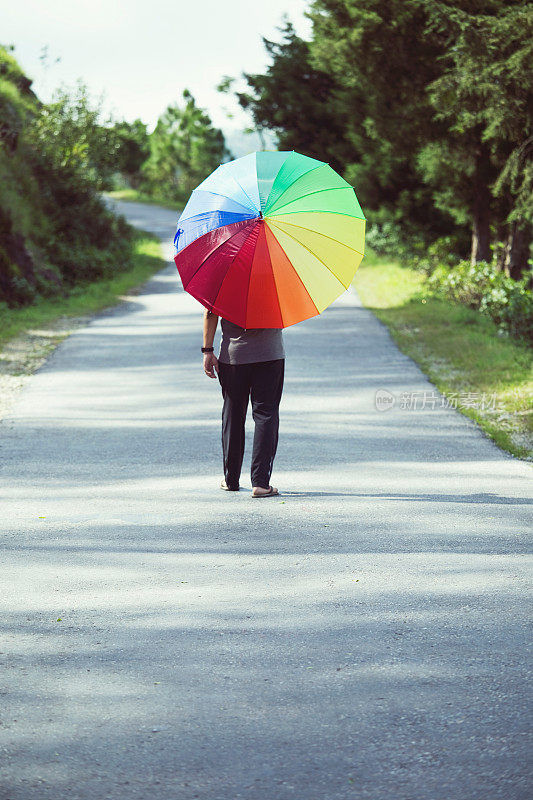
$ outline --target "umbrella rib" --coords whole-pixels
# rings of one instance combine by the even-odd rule
[[[257,207],[255,203],[241,184],[237,179],[235,176],[231,175],[231,176],[234,181],[240,188],[246,196],[250,201],[252,209],[256,211],[257,211],[258,216],[261,212]]]
[[[220,192],[216,192],[205,190],[194,190],[192,194],[194,194],[198,191],[218,197],[222,197],[225,199],[229,200],[236,205],[237,205],[245,211],[254,210],[249,207],[242,204],[232,198],[228,195],[221,194]],[[182,214],[178,220],[178,222],[184,221],[184,222],[194,218],[201,214],[196,214],[191,217],[189,217],[182,219],[183,211]],[[210,212],[201,212],[204,213],[211,213],[216,211],[220,211],[224,209],[215,208]],[[232,213],[238,213],[237,211]]]
[[[202,222],[202,217],[205,217],[204,222],[208,222],[210,217],[214,214],[231,214],[238,217],[237,219],[232,222],[227,222],[223,225],[217,225],[209,230],[199,234],[188,244],[192,244],[204,235],[220,228],[240,222],[255,220],[256,218],[250,214],[245,217],[245,216],[236,212],[227,212],[219,210],[215,210],[211,212],[200,213],[183,221],[183,226],[189,225],[189,230],[185,229],[189,234],[191,233],[190,224],[195,225]],[[178,223],[178,227],[180,225],[181,219]]]
[[[246,326],[248,311],[248,301],[250,289],[252,271],[253,267],[253,263],[255,256],[255,252],[257,247],[257,243],[259,238],[259,234],[255,243],[253,252],[251,256],[251,263],[250,270],[248,278],[248,283],[246,295],[245,310],[245,330]]]
[[[275,205],[283,196],[297,181],[315,171],[323,167],[327,162],[322,162],[318,165],[300,175],[285,188],[272,205]],[[265,215],[269,209],[268,210],[268,197],[265,209]],[[272,189],[274,188],[274,183],[273,185],[268,196],[272,193]],[[280,171],[283,166],[281,166]],[[277,179],[279,172],[276,178]]]
[[[234,256],[228,269],[226,272],[215,297],[212,308],[215,308],[216,304],[224,283],[228,274],[232,267],[237,257],[240,253],[242,249],[255,229],[255,225],[249,232],[241,246],[238,252]],[[253,257],[255,253],[255,244],[254,249],[252,256],[252,263],[253,261]]]
[[[268,205],[268,200],[271,193],[274,185],[283,167],[287,162],[290,157],[291,153],[279,164],[276,172],[272,178],[262,178],[261,180],[271,180],[270,187],[268,193],[265,198],[264,207],[262,210],[263,212],[263,217]],[[256,173],[259,186],[259,176],[257,172],[257,156],[256,159]]]
[[[361,251],[354,248],[335,238],[322,233],[313,229],[302,226],[297,225],[293,223],[282,221],[282,224],[294,227],[305,231],[309,231],[324,238],[328,239],[337,243],[361,255],[365,255]],[[324,213],[322,212],[306,212],[309,213]],[[269,217],[268,221],[269,223],[273,220]],[[300,213],[306,213],[305,211]],[[352,219],[358,219],[357,217]]]
[[[328,266],[321,258],[308,247],[301,242],[295,237],[291,234],[285,231],[277,226],[268,219],[268,223],[269,225],[273,224],[276,228],[277,227],[284,233],[292,239],[298,244],[314,256],[332,275],[339,283],[347,289],[349,288],[349,285],[346,285]]]
[[[187,289],[187,287],[191,281],[195,276],[199,270],[210,257],[212,255],[229,241],[236,235],[241,232],[242,228],[241,228],[226,239],[218,245],[206,256],[202,260],[196,269],[187,282],[187,286],[184,285],[184,289]],[[246,220],[246,222],[251,223],[256,223],[255,219],[250,220]],[[220,230],[219,228],[214,230]],[[182,253],[186,251],[184,250]]]
[[[300,199],[328,191],[344,191],[351,190],[355,197],[355,192],[351,186],[345,186],[343,187],[334,187],[322,189],[315,190],[301,195],[294,199],[283,204],[278,208],[283,208],[291,204],[291,203],[298,202]],[[278,209],[273,207],[270,212],[278,213]],[[324,213],[320,208],[316,210]],[[338,211],[333,213],[339,213]]]
[[[275,296],[280,318],[282,323],[282,328],[284,324],[283,315],[281,308],[280,300],[278,290],[277,284],[273,267],[272,262],[272,255],[270,252],[268,245],[268,240],[264,232],[265,237],[266,250],[268,254],[270,269],[272,275],[272,279],[275,289]],[[264,225],[262,230],[264,231]],[[253,268],[253,261],[252,266]]]
[[[284,255],[290,267],[293,271],[296,279],[299,283],[307,296],[312,306],[314,307],[316,314],[320,313],[304,282],[292,263],[275,234],[267,224],[268,231]],[[285,322],[281,308],[281,304],[279,301],[279,291],[278,293],[278,302],[280,309],[280,314],[285,327]],[[272,268],[276,288],[278,291],[278,282],[274,268]],[[271,264],[272,266],[272,255],[269,247],[268,249],[270,254]],[[268,235],[267,237],[267,246],[268,244]]]
[[[230,178],[241,190],[246,197],[247,197],[251,204],[250,208],[255,211],[256,211],[258,216],[260,215],[260,210],[252,199],[249,194],[246,190],[237,179],[230,169],[224,169],[235,163],[230,161],[219,166],[212,175],[221,170],[223,175]],[[257,171],[255,168],[255,175],[257,175]],[[236,161],[240,161],[242,159],[236,159]],[[242,158],[249,158],[246,156]]]

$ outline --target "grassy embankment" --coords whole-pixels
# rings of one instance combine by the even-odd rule
[[[125,294],[130,293],[142,284],[158,270],[164,267],[165,261],[162,255],[159,239],[152,234],[141,232],[135,236],[132,257],[133,265],[131,269],[117,273],[113,277],[79,285],[64,296],[48,299],[41,299],[30,305],[19,308],[9,308],[0,305],[0,349],[5,350],[0,356],[0,363],[6,360],[5,347],[19,336],[33,339],[41,357],[51,351],[70,331],[69,320],[75,321],[79,317],[85,317],[117,303]],[[28,353],[28,359],[30,363],[35,360]],[[19,369],[26,371],[23,361]]]
[[[357,273],[354,285],[362,301],[387,327],[402,351],[415,360],[439,391],[457,402],[457,408],[480,425],[484,432],[502,448],[520,458],[533,459],[533,373],[531,352],[525,344],[500,334],[495,324],[477,311],[455,303],[430,296],[425,287],[425,274],[376,256],[369,251]]]

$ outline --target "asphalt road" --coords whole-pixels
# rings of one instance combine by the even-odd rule
[[[281,409],[280,441],[273,479],[283,494],[279,499],[252,500],[249,490],[249,449],[241,493],[220,492],[220,386],[203,375],[200,353],[202,308],[181,290],[173,261],[137,294],[67,338],[26,386],[9,417],[0,425],[3,625],[0,747],[3,800],[293,800],[515,800],[528,797],[527,641],[532,507],[531,467],[500,451],[474,424],[449,407],[411,360],[399,352],[383,325],[349,292],[323,315],[286,331],[286,387]],[[164,237],[170,259],[177,214],[152,207],[122,204],[127,217]],[[396,403],[386,411],[375,409],[376,390],[389,391]]]

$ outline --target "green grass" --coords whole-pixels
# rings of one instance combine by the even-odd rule
[[[32,329],[46,327],[65,317],[76,317],[95,313],[118,302],[122,296],[141,285],[157,271],[165,266],[165,261],[162,255],[159,239],[150,233],[143,232],[136,235],[133,255],[134,267],[128,271],[117,273],[113,278],[100,280],[74,288],[71,293],[61,298],[43,299],[29,306],[13,309],[0,306],[0,346],[4,345],[18,335],[30,332]]]
[[[477,422],[499,446],[518,457],[532,459],[533,453],[533,373],[531,352],[525,344],[500,334],[495,324],[477,311],[449,301],[435,298],[425,292],[425,274],[386,259],[380,259],[371,253],[364,260],[356,275],[354,285],[364,305],[370,309],[386,324],[401,350],[416,361],[441,392],[455,400],[460,411]],[[468,398],[466,393],[476,393]]]
[[[119,200],[142,203],[150,205],[159,205],[174,210],[181,211],[185,204],[159,197],[159,198],[144,194],[134,189],[122,189],[103,193],[104,195],[114,199]]]

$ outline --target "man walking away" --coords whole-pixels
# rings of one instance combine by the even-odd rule
[[[204,313],[203,346],[205,374],[212,378],[218,375],[223,397],[222,426],[222,440],[224,475],[221,488],[230,491],[238,491],[245,444],[245,419],[250,398],[255,426],[251,466],[252,496],[258,498],[279,495],[278,489],[269,485],[278,441],[279,409],[284,379],[285,354],[281,329],[245,329],[221,318],[222,340],[218,359],[214,354],[213,343],[219,317],[206,309]]]

